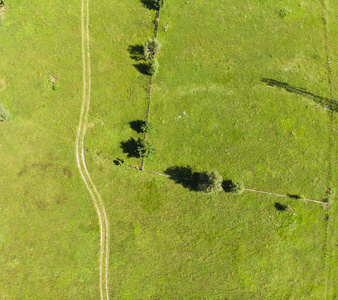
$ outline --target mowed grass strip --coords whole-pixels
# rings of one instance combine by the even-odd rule
[[[128,53],[128,46],[142,44],[148,36],[152,36],[154,12],[146,9],[139,0],[115,1],[109,6],[106,2],[95,3],[92,7],[91,25],[93,68],[92,128],[88,131],[87,142],[90,170],[108,206],[111,227],[110,292],[115,298],[189,298],[199,297],[239,299],[322,298],[325,293],[326,272],[323,252],[326,226],[325,211],[322,205],[264,195],[248,193],[237,196],[222,193],[210,196],[195,192],[166,178],[112,165],[112,158],[125,158],[129,164],[139,165],[139,159],[126,157],[120,143],[140,136],[130,128],[130,121],[144,119],[150,78],[139,73]],[[320,3],[312,2],[301,6],[297,3],[258,1],[241,1],[237,3],[194,1],[187,2],[171,1],[161,12],[159,39],[163,44],[159,59],[160,72],[155,79],[150,119],[155,125],[155,130],[148,135],[157,150],[156,157],[146,162],[147,169],[164,172],[169,167],[190,165],[196,172],[216,168],[225,178],[243,179],[248,187],[283,193],[303,194],[307,197],[322,198],[327,184],[329,125],[328,112],[308,99],[265,84],[260,78],[269,78],[286,82],[323,97],[328,97],[326,59]]]
[[[92,201],[78,173],[75,157],[75,140],[82,99],[81,18],[81,4],[78,0],[74,2],[60,1],[47,2],[36,0],[28,2],[20,1],[5,1],[4,19],[0,31],[0,44],[1,62],[0,79],[2,83],[1,94],[1,102],[12,115],[11,121],[0,124],[0,167],[2,171],[0,205],[1,214],[0,223],[0,260],[1,264],[0,285],[0,298],[7,299],[94,299],[99,297],[99,263],[98,259],[99,245],[99,227]]]

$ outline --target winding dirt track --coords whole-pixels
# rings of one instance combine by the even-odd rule
[[[100,288],[100,295],[101,299],[109,299],[108,279],[109,247],[109,224],[105,209],[103,200],[92,180],[87,168],[84,152],[85,137],[88,121],[91,96],[91,73],[90,54],[89,15],[89,0],[82,0],[81,16],[82,32],[82,48],[83,70],[83,98],[76,140],[76,156],[78,168],[82,178],[91,196],[98,216],[100,228],[100,249],[99,260],[100,280],[99,284]]]

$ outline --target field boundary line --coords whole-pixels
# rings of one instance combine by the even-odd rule
[[[328,74],[328,81],[330,98],[332,99],[334,95],[333,90],[333,71],[331,65],[331,44],[329,36],[329,21],[327,11],[329,0],[321,0],[323,17],[324,27],[324,35],[326,55],[326,63]],[[329,160],[328,183],[332,189],[333,173],[333,167],[335,163],[335,156],[334,152],[335,144],[335,140],[336,126],[335,124],[336,118],[332,111],[329,111]],[[328,262],[329,258],[328,253],[328,245],[330,222],[330,216],[328,212],[326,214],[326,226],[324,243],[323,248],[325,275],[325,288],[324,286],[325,299],[328,299],[329,287],[330,276],[331,272],[330,271]],[[329,200],[332,202],[332,199]]]
[[[80,114],[78,129],[77,128],[76,145],[75,147],[77,164],[80,174],[93,201],[98,218],[100,230],[100,243],[99,266],[99,279],[100,299],[109,299],[108,278],[109,250],[109,224],[103,200],[96,187],[92,179],[88,170],[85,158],[85,138],[89,115],[91,95],[91,75],[90,54],[89,15],[89,0],[82,0],[81,11],[81,28],[83,76],[83,99]]]
[[[305,198],[300,199],[295,197],[294,195],[287,195],[276,193],[259,190],[247,188],[244,188],[245,191],[267,194],[276,196],[281,197],[285,197],[285,198],[297,200],[311,202],[320,203],[324,204],[329,205],[329,203],[325,201],[318,200]],[[175,179],[180,179],[190,181],[199,181],[196,179],[176,176],[172,175],[164,174],[158,172],[146,170],[136,167],[137,166],[125,165],[127,166],[136,169],[136,170],[157,175]]]
[[[153,80],[153,75],[151,75],[150,81],[149,94],[148,101],[148,105],[146,115],[146,121],[149,121],[149,117],[150,111],[152,94]],[[158,36],[158,31],[160,19],[160,11],[161,7],[160,5],[157,11],[156,10],[155,22],[154,37],[157,38]],[[142,159],[141,168],[143,170],[144,170],[145,160],[144,156]],[[146,141],[147,137],[147,132],[145,132],[144,135],[144,141]]]

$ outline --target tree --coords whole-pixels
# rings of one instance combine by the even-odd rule
[[[198,189],[206,193],[215,193],[219,192],[223,190],[222,183],[223,183],[223,179],[221,175],[219,175],[217,171],[213,171],[209,172],[208,171],[200,174],[198,182]]]
[[[161,45],[157,39],[158,38],[152,38],[154,39],[148,38],[146,43],[143,44],[143,48],[144,56],[146,60],[152,59],[156,58],[155,57],[159,52],[161,48]]]
[[[148,133],[152,131],[154,127],[153,123],[149,121],[144,121],[141,126],[140,130],[142,131],[140,132],[147,133]]]
[[[148,74],[151,75],[156,75],[158,72],[159,67],[159,63],[158,63],[157,59],[151,59],[148,66]]]
[[[137,151],[140,158],[150,158],[154,153],[155,155],[155,150],[151,143],[150,143],[146,140],[138,139],[138,142]]]
[[[240,194],[245,190],[244,183],[243,181],[232,181],[230,187],[230,192],[236,194]]]
[[[10,113],[7,111],[5,109],[1,103],[0,105],[0,121],[8,121],[11,117]]]

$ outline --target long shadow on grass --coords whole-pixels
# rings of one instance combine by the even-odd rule
[[[166,169],[164,173],[171,176],[170,179],[171,179],[176,183],[180,184],[184,187],[189,189],[193,191],[197,191],[199,189],[197,188],[198,180],[200,173],[198,172],[193,172],[192,168],[189,166],[174,166],[167,169]]]
[[[128,51],[130,55],[130,58],[136,61],[146,60],[144,59],[144,55],[143,46],[139,44],[136,45],[129,45],[128,47]]]
[[[224,180],[222,184],[223,190],[226,192],[231,192],[233,188],[233,181],[231,180]]]
[[[159,10],[160,6],[159,4],[159,0],[141,0],[141,2],[147,9],[152,10]]]
[[[141,120],[136,120],[129,122],[131,129],[132,129],[138,133],[142,133],[141,127],[142,127],[143,124],[144,126],[145,121]]]
[[[128,157],[134,157],[139,158],[139,154],[137,150],[139,144],[138,140],[133,139],[135,138],[130,138],[130,139],[124,142],[121,142],[121,148],[123,149],[123,153],[127,153],[128,155]]]
[[[275,206],[276,210],[281,211],[285,211],[287,208],[287,206],[277,202],[274,204],[274,208]]]
[[[299,94],[312,100],[316,103],[331,110],[335,112],[338,112],[338,103],[336,100],[319,96],[307,91],[304,88],[292,86],[290,84],[278,81],[273,79],[261,78],[261,81],[265,83],[270,86],[274,86],[282,88],[291,93]]]
[[[132,65],[142,74],[147,75],[149,75],[149,65],[146,63],[140,63]]]

